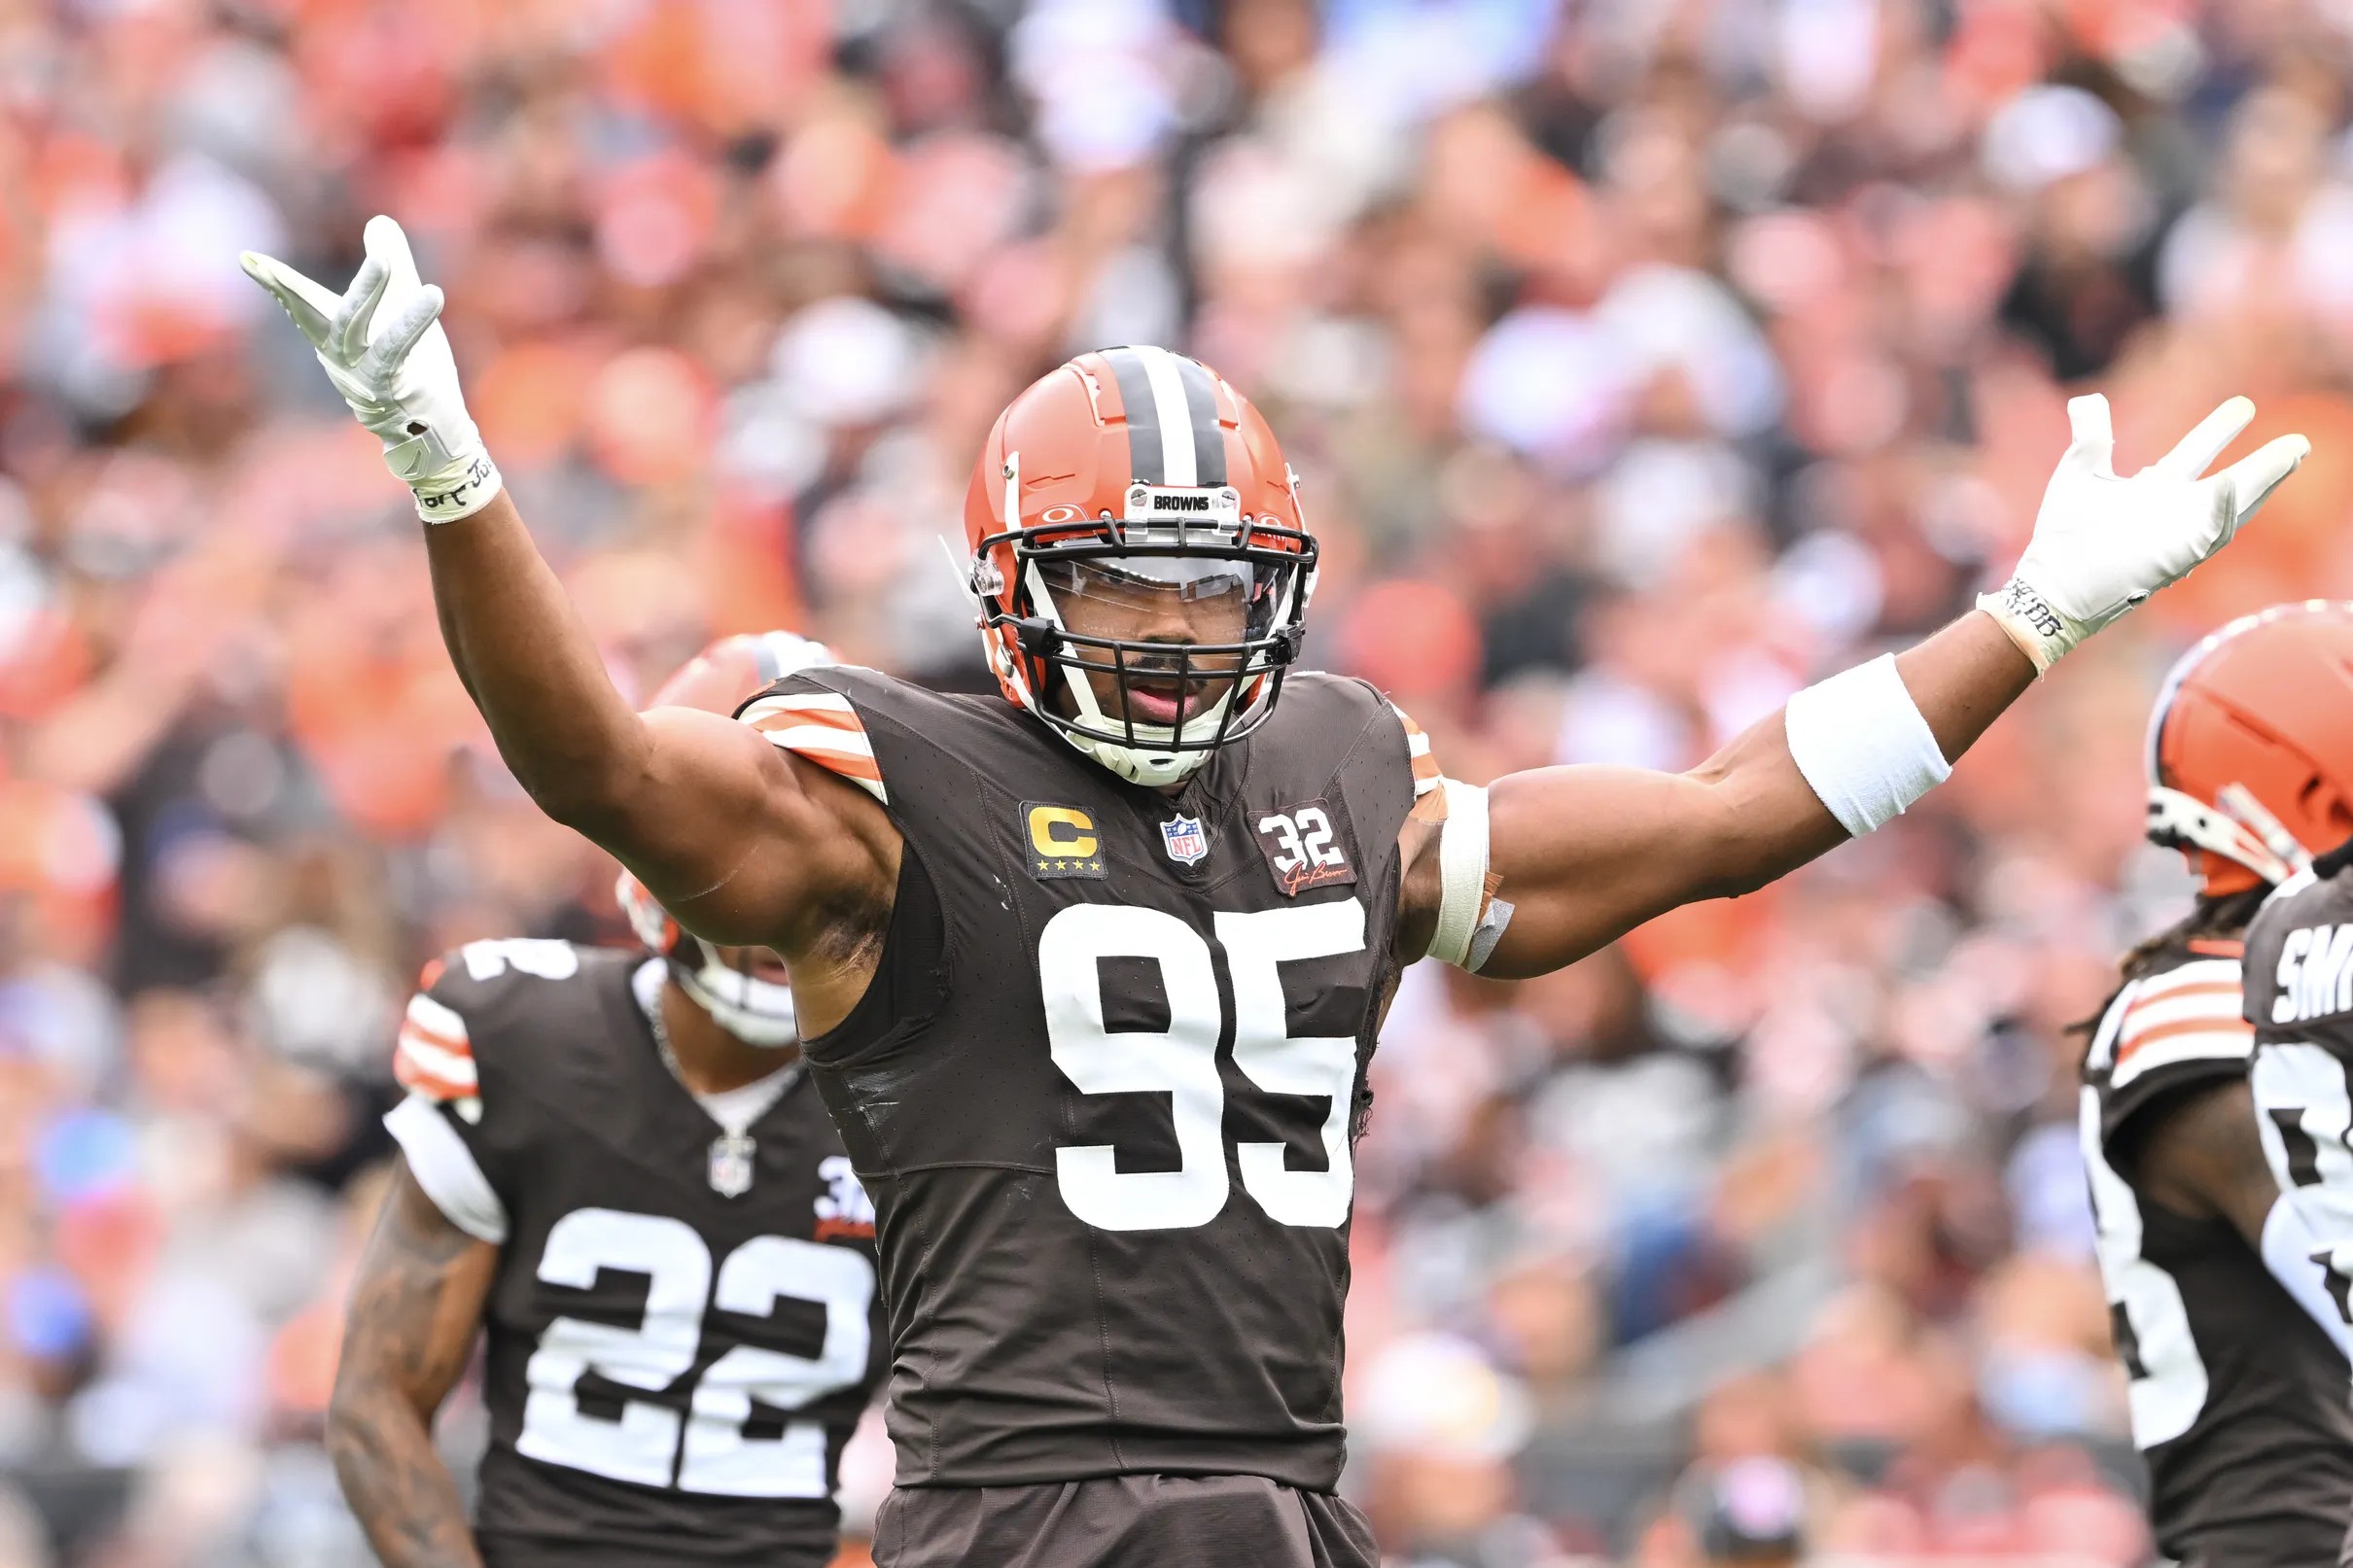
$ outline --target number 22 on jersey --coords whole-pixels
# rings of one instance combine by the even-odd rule
[[[1072,1214],[1096,1228],[1120,1231],[1194,1228],[1211,1222],[1228,1202],[1229,1179],[1222,1139],[1224,1095],[1216,1057],[1223,1022],[1210,943],[1183,921],[1160,911],[1126,905],[1082,903],[1062,908],[1040,930],[1037,953],[1049,1052],[1056,1066],[1083,1094],[1167,1093],[1180,1160],[1174,1171],[1121,1172],[1112,1144],[1066,1146],[1056,1150],[1059,1191]],[[1245,1191],[1279,1224],[1334,1229],[1347,1219],[1353,1183],[1348,1129],[1355,1092],[1356,1043],[1353,1037],[1288,1035],[1280,967],[1283,962],[1359,953],[1366,947],[1365,909],[1351,899],[1213,916],[1216,940],[1225,953],[1235,1000],[1234,1061],[1243,1075],[1268,1095],[1329,1098],[1321,1133],[1325,1169],[1287,1169],[1282,1142],[1241,1142],[1235,1160]],[[1099,959],[1144,958],[1160,967],[1170,1016],[1165,1030],[1107,1031]]]
[[[874,1271],[866,1256],[848,1248],[773,1236],[755,1237],[733,1249],[714,1272],[711,1252],[694,1228],[674,1217],[590,1207],[568,1213],[550,1229],[537,1274],[548,1284],[587,1290],[602,1270],[640,1273],[648,1279],[645,1309],[635,1329],[560,1315],[549,1323],[527,1366],[528,1395],[517,1451],[530,1458],[642,1485],[680,1490],[730,1496],[815,1498],[826,1495],[826,1433],[817,1420],[789,1420],[775,1438],[747,1436],[755,1402],[790,1413],[860,1380],[867,1363]],[[590,1372],[623,1387],[663,1394],[692,1370],[702,1352],[707,1309],[764,1318],[784,1297],[812,1301],[825,1307],[825,1343],[814,1359],[737,1342],[717,1356],[692,1386],[685,1415],[661,1403],[627,1399],[614,1420],[583,1413],[577,1385]]]

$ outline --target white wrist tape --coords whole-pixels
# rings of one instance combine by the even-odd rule
[[[1980,595],[1975,606],[1989,615],[2035,665],[2038,679],[2098,626],[2073,622],[2054,609],[2043,595],[2021,578],[2014,576],[2001,589]]]
[[[1789,749],[1807,783],[1851,836],[1861,837],[1883,824],[1950,775],[1950,767],[1899,675],[1892,656],[1886,654],[1797,692],[1786,705],[1785,723]]]
[[[1490,850],[1488,790],[1451,779],[1440,779],[1448,809],[1440,840],[1441,898],[1438,923],[1425,955],[1474,973],[1484,964],[1509,922],[1514,906],[1487,895]]]
[[[421,477],[401,474],[411,487],[420,518],[430,524],[446,523],[470,516],[484,507],[501,492],[503,477],[486,452],[479,449]],[[400,474],[400,448],[387,452],[388,461]]]

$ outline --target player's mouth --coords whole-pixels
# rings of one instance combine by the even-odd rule
[[[1126,683],[1126,706],[1130,717],[1137,721],[1174,728],[1204,708],[1203,692],[1205,682],[1168,678],[1131,677]]]

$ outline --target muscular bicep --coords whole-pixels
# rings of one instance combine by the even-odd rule
[[[2226,1219],[2260,1254],[2265,1225],[2280,1194],[2262,1144],[2250,1086],[2243,1077],[2230,1077],[2188,1086],[2141,1113],[2142,1126],[2128,1147],[2128,1163],[2141,1193],[2178,1214]]]
[[[444,1216],[421,1187],[403,1157],[362,1257],[348,1307],[335,1395],[338,1406],[363,1405],[368,1394],[390,1392],[428,1421],[466,1367],[497,1261],[497,1248],[465,1233]]]
[[[770,946],[791,958],[800,956],[820,934],[886,902],[896,872],[897,835],[878,804],[835,776],[771,745],[750,726],[711,713],[663,707],[643,715],[648,744],[643,780],[623,797],[633,802],[627,820],[603,833],[589,823],[584,828],[627,866],[684,924],[716,943]]]
[[[1490,787],[1490,864],[1496,895],[1515,907],[1510,923],[1482,972],[1507,979],[1547,972],[1598,949],[1642,923],[1685,902],[1747,892],[1844,841],[1846,836],[1791,761],[1777,715],[1745,733],[1699,768],[1679,775],[1599,765],[1552,767],[1506,776]]]

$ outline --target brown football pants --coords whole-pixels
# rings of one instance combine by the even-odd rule
[[[873,1551],[879,1568],[1378,1568],[1379,1553],[1363,1516],[1338,1496],[1298,1490],[1260,1477],[1131,1475],[1021,1486],[898,1488],[880,1510]]]

